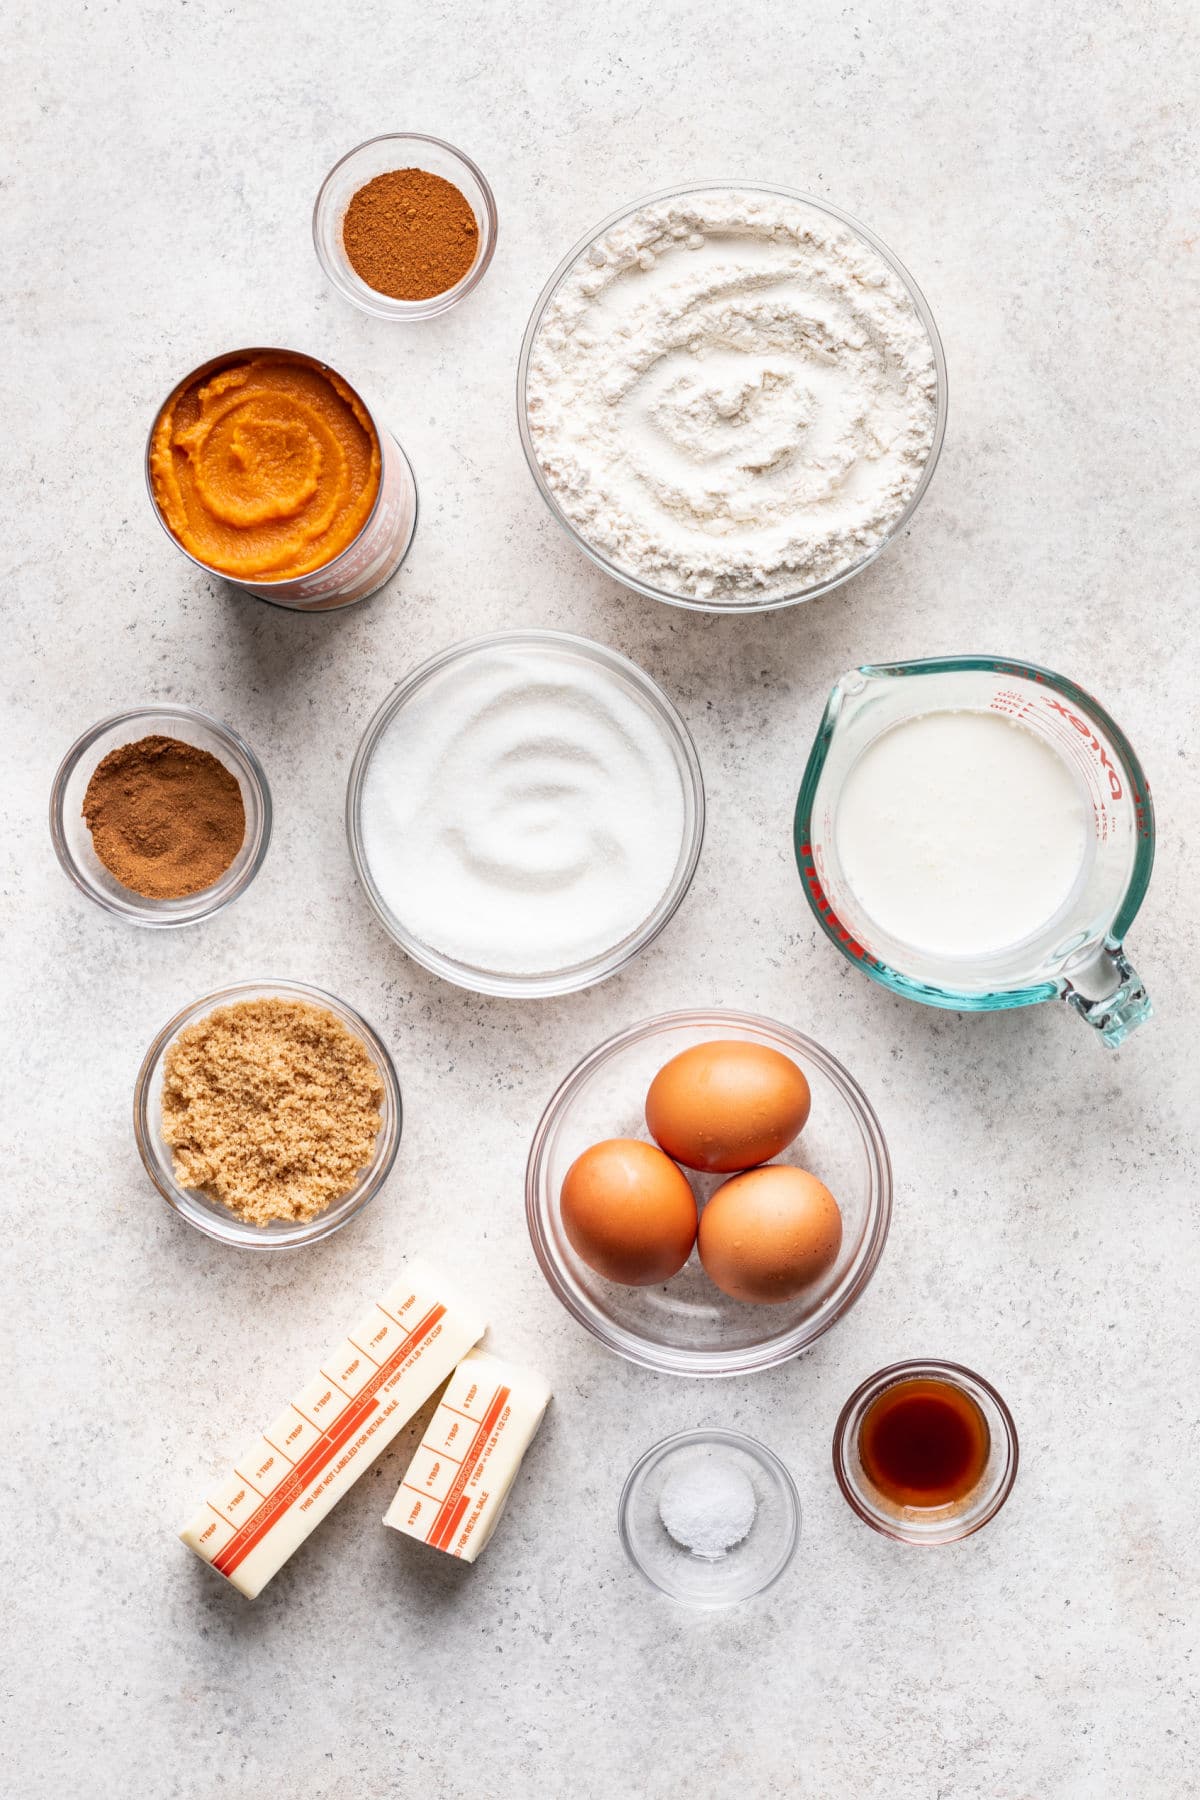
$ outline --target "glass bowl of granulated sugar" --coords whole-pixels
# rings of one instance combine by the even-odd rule
[[[347,834],[358,881],[383,927],[410,957],[443,979],[476,992],[529,999],[574,992],[613,975],[652,943],[681,906],[695,871],[703,838],[704,794],[701,770],[688,729],[668,697],[644,671],[617,652],[573,634],[532,628],[498,632],[450,646],[408,674],[369,723],[351,769],[347,795]]]
[[[901,535],[928,487],[942,446],[947,410],[946,360],[930,309],[907,270],[875,235],[836,208],[789,189],[750,182],[709,181],[650,196],[613,214],[571,250],[541,291],[524,337],[517,382],[518,422],[527,461],[547,507],[578,548],[611,577],[642,595],[685,608],[734,613],[777,609],[818,597],[864,569]]]

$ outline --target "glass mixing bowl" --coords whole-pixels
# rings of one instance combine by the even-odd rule
[[[443,979],[476,993],[527,998],[559,995],[589,987],[615,974],[661,933],[683,901],[693,878],[703,842],[705,807],[703,779],[695,747],[685,723],[661,689],[633,661],[606,647],[573,634],[538,628],[518,628],[464,641],[439,653],[412,671],[387,699],[369,723],[352,765],[347,790],[346,827],[352,860],[363,890],[386,931],[410,957]],[[364,841],[363,818],[364,787],[374,752],[398,712],[421,688],[455,663],[495,650],[512,653],[545,651],[604,668],[656,723],[676,765],[683,801],[683,829],[674,871],[657,905],[636,929],[604,951],[581,962],[536,973],[513,973],[460,961],[424,942],[391,907],[373,874]]]
[[[743,1374],[779,1365],[808,1347],[853,1305],[871,1278],[883,1248],[890,1220],[892,1185],[890,1160],[880,1124],[862,1090],[838,1061],[815,1041],[779,1022],[731,1010],[664,1013],[620,1032],[597,1047],[564,1080],[537,1125],[527,1166],[526,1213],[533,1247],[544,1276],[567,1312],[610,1349],[644,1367],[678,1375],[719,1376]],[[776,1160],[806,1168],[828,1186],[841,1208],[844,1238],[836,1261],[825,1277],[791,1302],[757,1307],[732,1300],[710,1283],[694,1251],[685,1268],[667,1284],[649,1287],[621,1287],[592,1272],[574,1253],[563,1228],[558,1201],[565,1173],[582,1150],[603,1139],[625,1136],[648,1139],[643,1112],[646,1090],[662,1065],[683,1050],[712,1039],[735,1039],[765,1045],[793,1059],[810,1082],[812,1115],[797,1140]],[[704,1201],[725,1177],[688,1173],[698,1198]]]
[[[239,897],[254,879],[266,855],[271,834],[272,808],[266,777],[256,757],[239,735],[217,720],[192,708],[166,704],[130,710],[101,720],[71,746],[55,775],[50,802],[51,836],[59,862],[74,884],[96,904],[133,924],[161,928],[178,927],[210,917]],[[245,835],[240,849],[225,872],[207,888],[178,899],[158,899],[142,896],[118,881],[98,858],[82,814],[83,800],[91,777],[100,761],[114,750],[152,735],[171,737],[211,753],[237,778],[245,811]]]
[[[158,1033],[147,1052],[137,1076],[134,1097],[134,1128],[138,1149],[147,1172],[166,1202],[193,1227],[219,1242],[258,1251],[302,1246],[320,1241],[342,1227],[378,1193],[394,1164],[402,1132],[402,1103],[398,1078],[388,1050],[371,1026],[347,1004],[320,989],[289,981],[245,982],[204,996],[175,1015]],[[371,1161],[360,1172],[352,1189],[311,1220],[256,1226],[198,1190],[184,1187],[175,1179],[172,1152],[162,1135],[161,1110],[164,1062],[168,1050],[182,1030],[218,1007],[258,998],[297,999],[331,1011],[364,1044],[379,1071],[384,1088],[380,1126]]]
[[[525,332],[518,366],[517,387],[518,426],[528,466],[548,509],[578,549],[614,580],[644,596],[686,609],[726,613],[754,613],[782,608],[817,598],[848,581],[882,554],[904,531],[924,495],[936,467],[944,440],[948,406],[948,377],[943,347],[931,310],[909,271],[874,233],[842,210],[803,192],[775,184],[722,179],[698,181],[652,193],[611,213],[569,251],[539,294]],[[828,577],[803,588],[759,598],[704,598],[659,587],[609,559],[604,552],[582,535],[559,504],[542,471],[530,429],[527,404],[527,383],[531,353],[546,309],[566,275],[612,227],[647,205],[715,189],[776,196],[806,205],[834,220],[864,242],[894,272],[909,294],[914,309],[928,335],[936,368],[937,392],[935,425],[928,457],[913,495],[884,538],[857,560]]]

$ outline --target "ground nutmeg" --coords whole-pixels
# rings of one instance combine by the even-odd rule
[[[109,752],[95,767],[85,793],[82,810],[98,859],[122,885],[147,899],[177,899],[199,892],[216,882],[235,860],[245,838],[245,809],[238,780],[215,755],[190,743],[160,735],[151,735]]]
[[[359,277],[374,290],[394,299],[412,301],[430,298],[450,289],[468,273],[478,252],[479,230],[473,209],[461,191],[446,179],[420,169],[410,168],[383,173],[364,185],[352,196],[341,227],[346,256]]]

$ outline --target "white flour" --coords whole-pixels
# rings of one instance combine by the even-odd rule
[[[535,453],[557,503],[581,535],[615,565],[669,592],[721,602],[762,600],[811,587],[857,564],[883,541],[911,499],[931,452],[936,416],[936,375],[932,345],[903,283],[865,242],[816,209],[772,194],[718,189],[648,204],[608,229],[568,272],[546,307],[530,356],[525,404]]]
[[[685,823],[684,789],[665,726],[616,673],[562,647],[523,645],[482,647],[437,671],[401,708],[379,738],[364,780],[361,811],[363,851],[377,889],[399,921],[427,946],[474,968],[507,975],[564,971],[615,947],[643,925],[667,891],[679,857]]]

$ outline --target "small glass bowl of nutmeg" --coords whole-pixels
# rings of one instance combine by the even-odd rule
[[[419,133],[391,133],[372,138],[345,154],[326,175],[315,202],[312,227],[316,255],[329,281],[345,299],[374,317],[400,321],[428,320],[442,314],[472,293],[486,273],[495,249],[498,224],[495,196],[481,171],[468,155],[439,138]]]
[[[266,776],[254,752],[233,729],[205,713],[182,705],[162,704],[131,709],[100,720],[76,740],[64,757],[55,776],[50,799],[50,833],[60,865],[76,887],[101,908],[131,923],[154,928],[173,928],[209,918],[243,894],[263,864],[271,836],[272,804]]]

